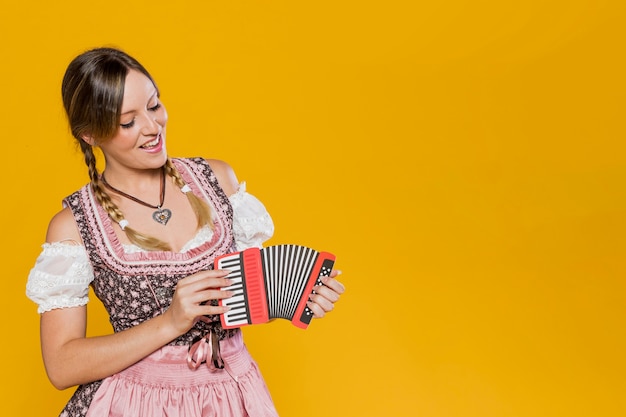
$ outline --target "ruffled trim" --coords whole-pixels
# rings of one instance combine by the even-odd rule
[[[214,231],[209,239],[201,244],[186,251],[175,252],[169,251],[149,251],[133,249],[127,252],[127,245],[120,242],[113,226],[113,222],[103,208],[96,202],[91,187],[86,188],[93,205],[98,212],[96,221],[101,224],[100,229],[104,234],[104,243],[108,246],[110,253],[114,255],[121,264],[144,265],[152,265],[156,262],[161,261],[170,264],[187,264],[191,261],[199,261],[207,256],[207,251],[213,252],[223,244],[228,235],[222,217],[218,216],[213,206],[219,199],[219,193],[211,185],[205,190],[200,182],[204,179],[193,175],[189,163],[179,159],[172,159],[184,180],[193,193],[211,202],[210,204],[214,219],[218,220],[214,224]]]
[[[247,185],[245,181],[244,181],[239,184],[237,191],[229,197],[229,199],[231,203],[231,205],[240,205],[244,199],[246,193]]]
[[[54,310],[64,308],[71,308],[83,306],[87,305],[89,301],[88,297],[81,298],[75,297],[69,298],[68,296],[63,298],[55,299],[48,302],[42,302],[42,304],[38,304],[37,313],[40,314]]]
[[[70,243],[66,242],[55,242],[51,243],[45,243],[40,247],[42,247],[42,251],[41,255],[46,256],[54,256],[61,255],[70,257],[74,257],[83,256],[87,259],[87,255],[84,246],[77,244]]]

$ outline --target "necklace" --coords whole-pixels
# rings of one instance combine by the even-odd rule
[[[172,214],[171,210],[162,208],[165,196],[165,177],[164,170],[161,170],[160,200],[159,205],[153,205],[145,202],[110,185],[106,180],[104,174],[101,175],[101,179],[106,188],[137,203],[156,210],[153,212],[152,217],[155,221],[163,225],[166,225]]]

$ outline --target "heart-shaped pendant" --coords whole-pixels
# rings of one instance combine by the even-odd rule
[[[163,225],[166,225],[172,215],[171,210],[167,209],[161,209],[159,208],[154,212],[152,216],[155,221]]]

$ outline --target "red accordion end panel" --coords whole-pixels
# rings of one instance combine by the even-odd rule
[[[276,245],[263,248],[250,248],[243,251],[227,254],[217,258],[214,264],[215,269],[231,270],[228,278],[233,281],[233,285],[221,289],[235,292],[233,296],[227,299],[220,300],[219,304],[232,309],[220,316],[223,328],[234,328],[252,324],[267,323],[270,319],[279,318],[290,320],[296,326],[303,329],[307,328],[313,316],[312,312],[306,305],[310,294],[314,292],[316,286],[322,285],[321,278],[330,275],[335,261],[335,256],[327,252],[319,252],[307,247],[298,245]]]

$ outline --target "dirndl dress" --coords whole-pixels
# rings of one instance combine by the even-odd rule
[[[213,210],[214,227],[201,230],[188,249],[178,252],[132,250],[117,240],[112,221],[96,200],[89,184],[65,199],[73,214],[85,247],[55,243],[46,245],[30,275],[27,290],[28,296],[40,304],[39,311],[86,304],[89,283],[106,308],[115,332],[125,330],[162,313],[170,305],[177,281],[201,270],[211,269],[213,261],[219,255],[262,243],[274,231],[271,219],[260,202],[245,192],[245,185],[231,198],[224,193],[208,163],[202,158],[172,159],[176,167],[191,190],[210,204]],[[200,320],[190,331],[128,368],[104,379],[79,386],[61,413],[61,417],[102,417],[106,416],[185,417],[227,416],[274,417],[277,413],[256,362],[251,358],[238,329],[222,329],[218,316],[213,316],[208,324]],[[74,291],[61,300],[47,298],[46,289],[61,281],[71,287],[69,275],[88,276],[88,284],[82,287],[74,281]],[[52,259],[51,254],[66,259],[68,252],[75,262],[69,262],[65,277],[60,277],[44,272],[44,265]],[[237,212],[247,214],[237,219]],[[81,256],[86,265],[80,265]]]

